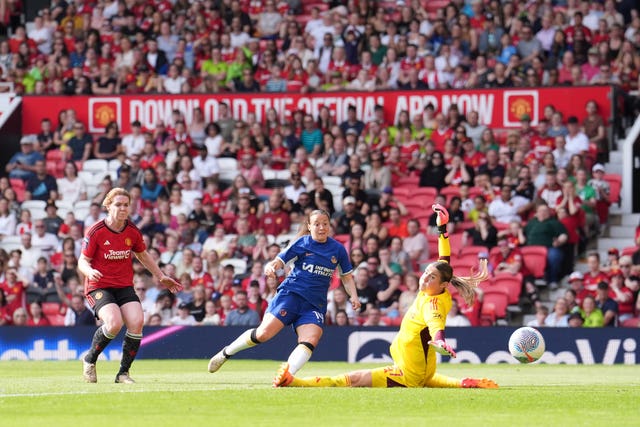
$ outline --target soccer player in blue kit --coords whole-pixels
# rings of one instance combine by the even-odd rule
[[[216,372],[232,356],[238,352],[265,342],[274,337],[287,325],[292,325],[298,337],[298,344],[288,358],[289,371],[295,373],[309,360],[322,335],[327,303],[327,296],[333,274],[337,268],[342,282],[349,296],[353,309],[358,310],[360,305],[352,272],[352,267],[346,250],[343,245],[329,236],[331,227],[329,214],[322,210],[313,210],[299,233],[300,237],[265,266],[265,275],[274,278],[289,262],[293,263],[290,273],[279,286],[275,298],[271,301],[261,324],[256,328],[247,330],[211,358],[208,365],[209,372]]]

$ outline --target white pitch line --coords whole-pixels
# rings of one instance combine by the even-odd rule
[[[147,390],[143,389],[113,390],[106,390],[102,389],[93,391],[79,391],[57,392],[29,393],[0,394],[0,399],[7,398],[32,397],[58,396],[73,395],[86,395],[112,393],[142,393],[165,392],[169,391],[182,392],[188,392],[193,391],[198,392],[215,390],[215,387],[208,387],[199,389],[190,388],[187,390],[179,390],[171,389],[173,390],[159,389]]]

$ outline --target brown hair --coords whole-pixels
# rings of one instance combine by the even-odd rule
[[[475,298],[475,289],[479,284],[481,282],[489,278],[489,274],[487,265],[488,263],[487,259],[482,259],[481,258],[478,271],[472,269],[470,277],[459,277],[454,275],[452,266],[447,261],[437,261],[432,264],[439,271],[442,281],[451,283],[459,292],[467,304],[471,305]]]
[[[304,222],[300,226],[296,238],[302,237],[302,236],[310,234],[308,226],[310,225],[311,217],[318,215],[325,215],[330,221],[331,217],[329,213],[322,209],[317,209],[310,212],[306,217]]]
[[[130,193],[126,190],[122,188],[118,187],[115,187],[108,192],[103,201],[102,206],[106,207],[107,208],[113,203],[113,199],[117,196],[126,196],[129,200],[130,203],[131,201],[131,197]]]

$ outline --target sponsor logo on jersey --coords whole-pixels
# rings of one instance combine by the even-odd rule
[[[106,246],[110,245],[110,241],[108,240],[106,240],[103,245]]]
[[[114,250],[110,250],[107,252],[105,252],[104,257],[107,260],[116,260],[129,259],[130,257],[131,250],[122,250],[118,251]]]
[[[283,309],[282,308],[279,312],[279,315],[283,317],[286,317],[287,313],[287,311]]]
[[[102,299],[103,295],[103,293],[101,292],[97,292],[95,295],[95,299],[98,300]]]

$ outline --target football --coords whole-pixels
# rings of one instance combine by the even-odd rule
[[[521,327],[513,332],[509,340],[509,350],[512,356],[521,363],[531,363],[540,359],[545,351],[545,342],[543,336],[537,329],[530,327]]]

